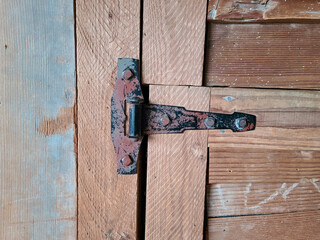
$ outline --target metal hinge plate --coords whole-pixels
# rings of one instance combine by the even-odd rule
[[[111,101],[111,134],[116,154],[117,162],[117,172],[120,174],[135,174],[137,171],[137,163],[138,155],[142,140],[144,135],[156,134],[180,133],[186,130],[203,129],[230,129],[235,132],[241,132],[254,130],[256,123],[256,117],[250,114],[235,112],[232,114],[226,114],[205,112],[189,111],[182,107],[152,104],[144,104],[144,100],[139,77],[139,65],[136,59],[123,58],[118,60],[118,65],[116,81],[114,92]],[[127,128],[126,124],[127,116],[126,112],[129,108],[129,123]]]

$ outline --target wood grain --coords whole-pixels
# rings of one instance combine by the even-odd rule
[[[250,148],[250,143],[241,147],[232,147],[228,146],[224,148],[220,147],[210,148],[209,157],[209,183],[250,183],[257,182],[272,183],[276,182],[287,183],[297,183],[302,179],[316,179],[320,177],[320,151],[294,150],[272,150],[261,147]],[[318,145],[320,145],[318,140]]]
[[[258,128],[263,127],[294,128],[298,129],[305,128],[313,128],[320,127],[320,122],[316,119],[320,118],[320,91],[306,91],[278,90],[274,89],[270,90],[256,89],[217,88],[212,88],[211,92],[210,105],[211,111],[217,111],[227,113],[231,113],[235,111],[242,111],[253,114],[257,116],[257,124]]]
[[[320,20],[320,6],[318,0],[289,1],[275,0],[227,0],[208,0],[208,11],[207,20],[211,21],[228,22],[285,22],[283,21],[291,22],[295,21]]]
[[[179,1],[169,0],[145,0],[143,6],[143,35],[142,56],[143,60],[142,75],[142,79],[145,84],[183,85],[202,85],[205,32],[206,14],[207,1],[203,0],[197,1],[190,0],[186,1],[178,0]]]
[[[203,229],[207,155],[207,131],[187,131],[182,134],[152,135],[148,136],[148,156],[147,179],[146,220],[146,239],[203,239]],[[208,88],[163,86],[152,86],[150,88],[150,103],[185,106],[188,109],[192,110],[207,111],[209,107],[210,90]]]
[[[140,30],[140,1],[133,0],[107,1],[97,0],[91,1],[77,0],[76,4],[77,26],[77,62],[78,84],[78,181],[79,186],[78,201],[79,205],[78,214],[78,239],[136,239],[137,231],[137,175],[117,175],[115,155],[110,133],[110,101],[114,86],[118,58],[124,57],[129,58],[139,58]]]
[[[74,136],[75,132],[73,111],[75,102],[75,61],[73,1],[67,0],[54,1],[49,0],[42,4],[34,0],[1,0],[0,6],[0,106],[0,239],[76,239],[76,212],[77,206],[76,197],[76,160],[74,150]]]
[[[318,227],[320,223],[320,213],[319,209],[314,211],[310,211],[293,213],[282,214],[236,217],[216,218],[212,218],[208,220],[209,235],[209,239],[218,239],[231,240],[235,239],[242,240],[250,239],[263,240],[267,239],[278,240],[318,239],[320,234],[320,228]]]
[[[299,182],[293,183],[280,182],[276,183],[247,183],[212,184],[207,186],[208,217],[231,216],[262,214],[283,213],[310,210],[316,210],[320,208],[320,179],[318,178],[306,179],[308,178],[302,178]]]
[[[314,24],[211,24],[208,24],[208,37],[206,55],[205,80],[205,86],[214,86],[273,88],[320,89],[320,84],[319,80],[320,74],[320,24]]]
[[[320,149],[320,135],[319,124],[312,118],[319,115],[320,109],[319,99],[320,95],[320,91],[299,91],[277,90],[241,89],[223,89],[211,88],[211,97],[210,110],[215,111],[226,112],[241,111],[257,115],[257,127],[255,131],[243,133],[233,133],[230,131],[210,131],[209,134],[208,146],[210,147],[209,164],[209,183],[242,183],[265,182],[284,182],[297,183],[303,178],[309,179],[318,177],[320,173],[319,162],[320,157],[319,153]]]

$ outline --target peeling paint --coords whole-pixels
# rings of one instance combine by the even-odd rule
[[[225,205],[224,199],[222,191],[221,186],[219,183],[218,185],[216,185],[219,196],[220,201],[222,205],[223,209],[227,210],[227,207]]]
[[[286,190],[285,190],[283,194],[282,192],[282,196],[285,200],[286,199],[288,194],[295,188],[300,184],[298,183],[294,183],[293,185]]]
[[[65,107],[60,109],[57,117],[53,119],[46,119],[44,118],[41,122],[38,128],[38,132],[43,135],[48,136],[56,134],[60,134],[65,132],[69,129],[72,128],[74,121],[74,107]]]
[[[257,209],[262,205],[267,203],[273,200],[278,196],[281,194],[282,198],[286,200],[287,197],[293,189],[294,189],[300,184],[298,183],[294,183],[293,185],[286,189],[287,183],[283,183],[279,189],[278,189],[267,198],[260,202],[256,205],[248,207],[247,204],[247,195],[250,191],[250,187],[246,192],[245,201],[245,207],[249,209]],[[251,185],[250,186],[251,188]]]
[[[216,5],[215,0],[212,4],[209,0],[208,11],[208,20],[216,20],[228,22],[250,22],[271,20],[304,19],[320,19],[320,9],[319,4],[316,0],[306,1],[294,1],[272,0],[243,0],[239,1],[235,0],[226,0],[224,1],[220,1]],[[214,15],[211,13],[215,11]]]
[[[232,102],[231,101],[235,100],[235,98],[231,96],[226,96],[222,98],[228,102]]]

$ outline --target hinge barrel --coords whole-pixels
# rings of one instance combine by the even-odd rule
[[[141,131],[142,105],[139,103],[133,103],[129,110],[129,138],[136,139],[140,137],[141,137]]]

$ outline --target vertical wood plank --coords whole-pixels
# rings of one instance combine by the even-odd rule
[[[79,190],[78,199],[79,206],[78,213],[78,239],[136,239],[137,217],[137,175],[117,175],[114,149],[110,133],[110,100],[114,88],[115,76],[117,68],[117,59],[121,57],[134,58],[139,58],[140,30],[140,0],[122,0],[118,1],[100,0],[87,1],[83,0],[76,0],[77,26],[77,62],[78,84],[78,183]]]
[[[75,68],[73,1],[69,0],[49,0],[45,2],[33,0],[0,0],[0,134],[0,239],[76,239],[76,163],[74,149],[74,138]]]
[[[151,135],[148,138],[147,196],[146,203],[146,239],[203,239],[203,229],[206,175],[207,153],[207,130],[201,131],[187,131],[181,134]],[[207,88],[169,86],[150,86],[150,102],[153,103],[183,106],[190,110],[207,111],[209,107],[210,90]]]
[[[202,85],[202,78],[205,34],[206,12],[207,0],[194,1],[190,0],[186,1],[166,0],[145,0],[143,7],[143,37],[142,56],[143,60],[142,75],[143,83],[150,84],[179,85]]]

